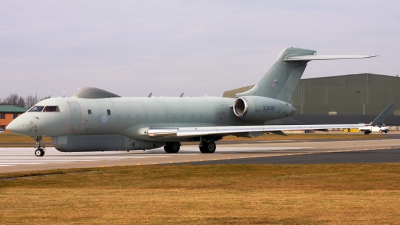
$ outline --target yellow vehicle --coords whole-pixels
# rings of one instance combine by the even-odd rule
[[[346,128],[342,131],[347,132],[358,132],[361,131],[357,128]]]

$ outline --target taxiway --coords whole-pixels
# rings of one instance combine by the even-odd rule
[[[53,148],[47,148],[45,157],[38,157],[34,156],[32,148],[0,148],[0,173],[55,169],[101,167],[133,165],[174,164],[211,164],[215,163],[232,164],[255,163],[272,164],[281,163],[285,164],[298,163],[375,163],[400,162],[400,140],[396,139],[380,139],[378,140],[347,140],[335,141],[327,140],[305,141],[280,141],[234,142],[218,142],[216,153],[210,154],[203,154],[199,152],[197,145],[182,145],[179,154],[166,154],[162,148],[153,150],[122,152],[124,151],[100,152],[90,152],[70,153],[60,152]]]

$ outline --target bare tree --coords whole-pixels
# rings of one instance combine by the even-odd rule
[[[15,93],[13,94],[11,94],[5,98],[5,104],[8,105],[15,105],[13,106],[17,105],[19,97],[19,95]]]
[[[51,96],[48,96],[44,97],[38,100],[41,101],[47,99],[51,98],[49,97]]]
[[[39,100],[36,94],[34,97],[33,95],[29,95],[26,99],[25,104],[26,108],[30,108],[35,105],[35,104],[39,102]]]
[[[4,101],[6,105],[12,105],[20,107],[25,107],[25,102],[24,98],[19,96],[18,94],[14,93],[15,94],[10,94],[10,95],[6,97]]]
[[[25,105],[25,99],[23,97],[19,97],[17,103],[16,107],[17,106],[24,108],[25,108],[26,103]]]

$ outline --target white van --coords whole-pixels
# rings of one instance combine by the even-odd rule
[[[371,126],[372,125],[367,125],[363,128],[360,129],[361,132],[364,132],[364,134],[368,134],[372,132],[387,133],[389,130],[387,126],[383,123],[381,125]]]

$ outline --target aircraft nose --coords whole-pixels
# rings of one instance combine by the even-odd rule
[[[8,125],[6,126],[6,130],[10,131],[14,133],[16,133],[17,129],[18,131],[16,123],[13,121]]]
[[[13,120],[9,125],[7,125],[6,129],[9,131],[14,132],[12,133],[22,134],[24,133],[24,129],[23,126],[16,121],[18,119]]]

